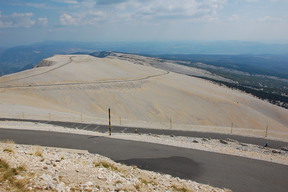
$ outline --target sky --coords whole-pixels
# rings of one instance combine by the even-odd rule
[[[36,42],[49,41],[72,41],[95,42],[120,42],[124,41],[128,42],[147,41],[186,41],[203,40],[207,41],[230,40],[288,43],[288,0],[44,0],[0,0],[0,47],[6,47],[19,45],[32,44]]]

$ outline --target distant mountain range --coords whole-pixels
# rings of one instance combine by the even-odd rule
[[[273,55],[283,55],[288,54],[288,44],[267,44],[256,42],[232,41],[220,41],[208,42],[200,41],[178,42],[62,42],[48,41],[26,46],[19,46],[6,49],[0,47],[0,76],[21,71],[27,69],[31,68],[37,64],[43,59],[56,54],[87,53],[110,50],[113,51],[140,54],[158,55],[161,54],[198,54],[237,55],[241,54],[258,55],[268,54]]]

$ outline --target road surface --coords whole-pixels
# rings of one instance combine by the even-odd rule
[[[222,188],[228,188],[238,192],[287,192],[288,186],[288,166],[240,157],[195,150],[155,144],[115,139],[104,137],[81,135],[62,133],[39,131],[22,130],[0,129],[0,140],[6,139],[10,139],[20,144],[29,144],[56,147],[60,147],[87,150],[91,153],[95,153],[112,158],[113,160],[130,165],[136,165],[141,168],[160,172],[170,174],[174,176],[186,179],[190,179],[199,182]]]
[[[196,137],[201,138],[222,139],[226,139],[228,138],[236,140],[240,142],[262,146],[264,146],[268,141],[269,147],[277,149],[281,149],[283,147],[288,146],[288,142],[278,141],[272,140],[265,138],[260,138],[235,135],[230,134],[214,133],[205,132],[189,131],[185,131],[169,129],[156,129],[140,128],[134,127],[136,128],[122,126],[116,126],[112,125],[112,133],[134,133],[134,130],[137,129],[139,134],[146,134],[169,135],[179,136]],[[91,124],[83,123],[52,121],[38,120],[22,119],[4,118],[0,118],[0,121],[22,121],[29,122],[42,123],[60,126],[68,128],[81,129],[100,132],[103,133],[108,132],[108,125]]]

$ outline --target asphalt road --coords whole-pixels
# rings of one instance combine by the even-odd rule
[[[256,144],[254,145],[264,146],[268,141],[269,147],[277,149],[281,149],[283,147],[288,147],[288,142],[278,141],[272,140],[265,138],[259,138],[243,136],[229,134],[215,133],[204,132],[188,131],[184,131],[169,129],[159,129],[135,128],[118,126],[112,125],[112,133],[134,133],[134,130],[137,129],[139,134],[146,134],[169,135],[181,136],[194,137],[202,138],[221,139],[225,139],[229,138],[243,143]],[[91,124],[83,123],[68,122],[52,121],[36,120],[22,119],[4,118],[0,118],[0,121],[25,121],[29,122],[42,123],[54,125],[70,128],[87,130],[99,132],[103,133],[108,132],[108,125]]]
[[[237,192],[287,192],[288,186],[288,166],[262,161],[239,157],[208,152],[162,145],[139,142],[92,136],[40,131],[2,129],[1,129],[0,130],[0,140],[6,139],[10,139],[20,144],[30,144],[46,146],[59,147],[88,150],[91,153],[97,153],[111,158],[116,161],[131,165],[136,165],[141,168],[169,174],[182,178],[190,179],[202,183],[223,188],[225,187]]]

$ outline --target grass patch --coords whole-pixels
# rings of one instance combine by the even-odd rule
[[[103,167],[107,169],[109,169],[115,171],[121,172],[122,170],[117,167],[117,166],[112,163],[106,161],[100,160],[102,161],[94,161],[93,163],[95,167]]]
[[[2,151],[5,152],[10,153],[14,153],[15,151],[14,150],[14,146],[15,142],[12,140],[1,140],[0,142],[2,145],[3,143],[6,148]]]
[[[9,169],[9,166],[7,162],[1,159],[0,160],[0,169],[1,173],[4,172],[8,169]]]
[[[17,167],[17,170],[21,172],[27,171],[25,167],[25,166],[22,165],[22,166]]]
[[[117,184],[122,184],[122,181],[118,180],[114,183]]]
[[[173,190],[173,191],[182,192],[193,192],[193,191],[184,186],[179,186],[173,185],[171,186]]]
[[[155,186],[158,184],[156,182],[152,180],[148,180],[141,178],[139,178],[140,182],[145,185],[151,184],[151,185]]]
[[[14,177],[22,172],[26,170],[27,169],[23,166],[20,166],[16,168],[11,168],[8,163],[4,160],[0,159],[0,182],[7,182],[14,188],[20,191],[27,192],[25,191],[29,191],[25,188],[25,184],[27,183],[27,180],[18,180]]]
[[[35,149],[34,155],[39,157],[43,157],[43,151],[41,147],[40,146],[36,146]]]
[[[6,148],[2,151],[5,152],[10,153],[14,153],[14,150],[10,148]]]
[[[16,143],[12,140],[6,139],[8,140],[0,140],[0,143],[10,144],[14,144]]]
[[[139,184],[137,184],[134,186],[137,191],[139,191],[141,189],[141,185]]]

